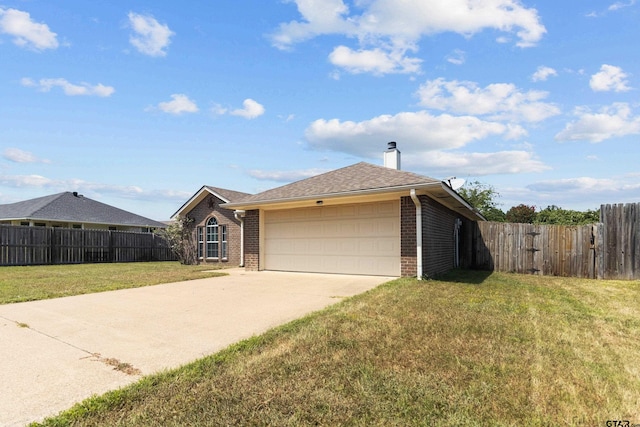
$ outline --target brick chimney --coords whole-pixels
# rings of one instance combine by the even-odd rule
[[[384,153],[384,166],[392,169],[401,170],[401,153],[396,147],[396,142],[389,142],[387,150]]]

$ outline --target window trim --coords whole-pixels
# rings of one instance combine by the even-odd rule
[[[202,230],[202,252],[200,259],[224,261],[228,260],[228,229],[226,224],[220,224],[217,219],[218,218],[211,216],[206,222],[204,227],[200,227]],[[200,246],[200,241],[198,243]]]
[[[205,242],[204,239],[204,226],[200,226],[198,227],[197,228],[196,234],[197,248],[197,255],[198,259],[203,259],[204,255],[204,250],[203,252]]]

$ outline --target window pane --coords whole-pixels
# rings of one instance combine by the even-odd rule
[[[226,225],[222,225],[220,226],[221,240],[221,257],[223,258],[227,258],[227,229]]]
[[[219,258],[219,227],[216,218],[210,218],[207,223],[206,238],[206,256],[209,258]]]
[[[218,258],[218,255],[219,243],[216,242],[214,243],[207,242],[207,257],[210,258]]]

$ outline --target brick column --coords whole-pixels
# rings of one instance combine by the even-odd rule
[[[401,217],[401,231],[401,276],[406,277],[417,276],[417,262],[416,251],[417,247],[416,236],[416,208],[410,196],[403,196],[400,201]]]
[[[244,259],[245,269],[251,271],[255,271],[259,270],[259,210],[250,210],[246,212],[244,220]]]

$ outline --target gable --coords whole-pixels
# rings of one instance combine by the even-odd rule
[[[204,185],[171,216],[172,220],[180,216],[185,215],[192,211],[208,198],[212,197],[216,199],[215,206],[220,204],[227,203],[250,196],[250,194],[211,186]],[[213,209],[214,205],[209,208]]]

